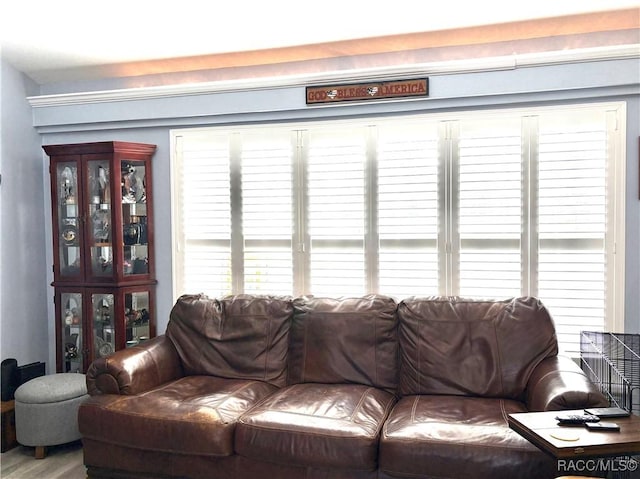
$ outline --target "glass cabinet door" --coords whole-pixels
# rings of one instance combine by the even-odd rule
[[[122,160],[121,166],[122,211],[123,231],[123,256],[124,262],[123,271],[125,276],[149,273],[149,243],[147,224],[146,167],[144,162],[132,160]]]
[[[92,304],[93,324],[94,358],[105,357],[116,351],[116,338],[114,310],[114,295],[110,293],[92,293],[91,298]]]
[[[111,277],[113,273],[113,241],[111,228],[112,212],[112,207],[110,191],[110,167],[108,161],[95,160],[87,162],[88,190],[87,201],[88,222],[87,233],[89,237],[90,261],[90,276],[97,277]]]
[[[83,345],[82,316],[83,306],[81,293],[65,293],[60,293],[60,299],[61,303],[59,320],[62,333],[62,347],[61,356],[63,359],[63,372],[83,372]]]
[[[149,291],[141,291],[137,292],[125,293],[124,298],[126,325],[126,346],[131,347],[147,340],[150,336],[150,312]]]
[[[78,168],[76,162],[59,162],[56,167],[56,198],[58,223],[57,227],[58,233],[58,253],[59,275],[64,278],[77,277],[82,273],[81,254],[81,230],[78,191]]]

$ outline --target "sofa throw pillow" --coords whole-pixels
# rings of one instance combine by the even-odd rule
[[[262,380],[280,387],[285,385],[289,328],[293,310],[291,298],[270,296],[246,295],[231,296],[220,299],[212,299],[203,294],[181,296],[172,309],[166,334],[176,347],[187,375],[210,375],[227,378]]]
[[[372,386],[390,390],[395,389],[397,382],[397,303],[390,297],[379,295],[368,295],[362,297],[342,298],[299,297],[294,300],[294,315],[290,337],[289,368],[289,384],[307,382],[339,384],[344,383],[354,383]]]
[[[538,299],[530,297],[499,301],[484,301],[459,298],[432,297],[428,298],[409,298],[400,303],[398,308],[399,324],[399,338],[401,357],[399,392],[404,395],[421,394],[442,394],[522,399],[531,373],[535,366],[545,358],[557,355],[557,341],[554,324],[546,308]]]

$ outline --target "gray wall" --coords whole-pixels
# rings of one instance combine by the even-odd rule
[[[153,173],[156,220],[156,249],[158,284],[158,332],[164,332],[173,301],[171,277],[171,224],[170,131],[175,128],[249,123],[332,119],[414,112],[419,113],[490,109],[623,100],[627,105],[627,148],[626,234],[625,327],[626,332],[640,332],[640,202],[638,198],[638,138],[640,134],[640,62],[638,58],[626,59],[525,67],[494,71],[442,74],[430,77],[430,96],[426,100],[308,107],[304,100],[304,85],[295,85],[248,88],[241,91],[226,89],[184,93],[128,98],[110,95],[101,98],[79,95],[73,101],[42,97],[34,101],[33,123],[44,144],[110,140],[138,141],[157,144]],[[14,338],[48,335],[49,363],[54,364],[53,311],[50,268],[52,262],[50,208],[50,197],[40,191],[27,197],[32,218],[38,218],[45,231],[37,233],[40,260],[46,263],[48,270],[37,265],[38,274],[33,273],[23,281],[13,282],[3,263],[2,344],[15,342]],[[47,311],[48,323],[27,324],[7,317],[19,313],[21,305],[12,301],[6,307],[4,298],[18,297],[27,284],[30,290],[38,290],[35,309]],[[39,169],[39,186],[48,174],[48,160],[30,139],[27,153],[34,156],[25,160]],[[24,353],[35,361],[41,353],[41,340],[37,346],[21,345],[31,350]],[[32,229],[26,229],[17,242],[34,241]],[[90,89],[111,90],[115,85],[106,81]],[[70,93],[80,92],[83,86],[74,83],[66,90]],[[23,98],[24,92],[14,84],[11,94]],[[4,228],[2,234],[4,259],[8,234]],[[19,101],[14,107],[24,113],[29,110]],[[3,190],[3,228],[6,195]],[[58,85],[59,91],[65,91],[65,85]],[[28,129],[26,119],[22,128]]]
[[[640,170],[640,95],[636,95],[628,101],[627,120],[627,140],[626,151],[627,155],[625,221],[625,251],[626,255],[625,262],[626,266],[625,277],[625,333],[640,333]],[[640,65],[636,72],[636,77],[640,83]]]
[[[41,157],[40,136],[33,127],[32,109],[25,98],[37,91],[37,86],[26,77],[2,60],[0,78],[0,108],[1,112],[0,155],[0,271],[0,355],[2,359],[13,357],[21,364],[37,361],[46,361],[50,371],[55,370],[55,363],[50,362],[49,350],[54,334],[53,324],[48,315],[48,305],[53,300],[47,287],[50,265],[44,260],[48,246],[44,226],[49,219],[48,211],[44,209],[44,198],[48,193],[48,175]]]

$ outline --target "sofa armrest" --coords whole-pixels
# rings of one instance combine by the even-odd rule
[[[88,394],[93,395],[108,394],[133,395],[141,393],[159,385],[178,378],[184,375],[181,363],[174,345],[164,334],[137,346],[117,351],[108,357],[96,359],[89,367],[86,376]]]
[[[579,366],[570,357],[556,356],[544,359],[534,370],[528,382],[526,392],[526,403],[529,411],[540,411],[578,409],[608,406],[608,401],[595,385],[591,383]]]

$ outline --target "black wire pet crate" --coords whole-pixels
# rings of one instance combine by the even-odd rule
[[[597,385],[608,398],[611,406],[617,406],[635,414],[640,414],[640,334],[625,334],[583,331],[581,335],[581,367],[593,383]]]

